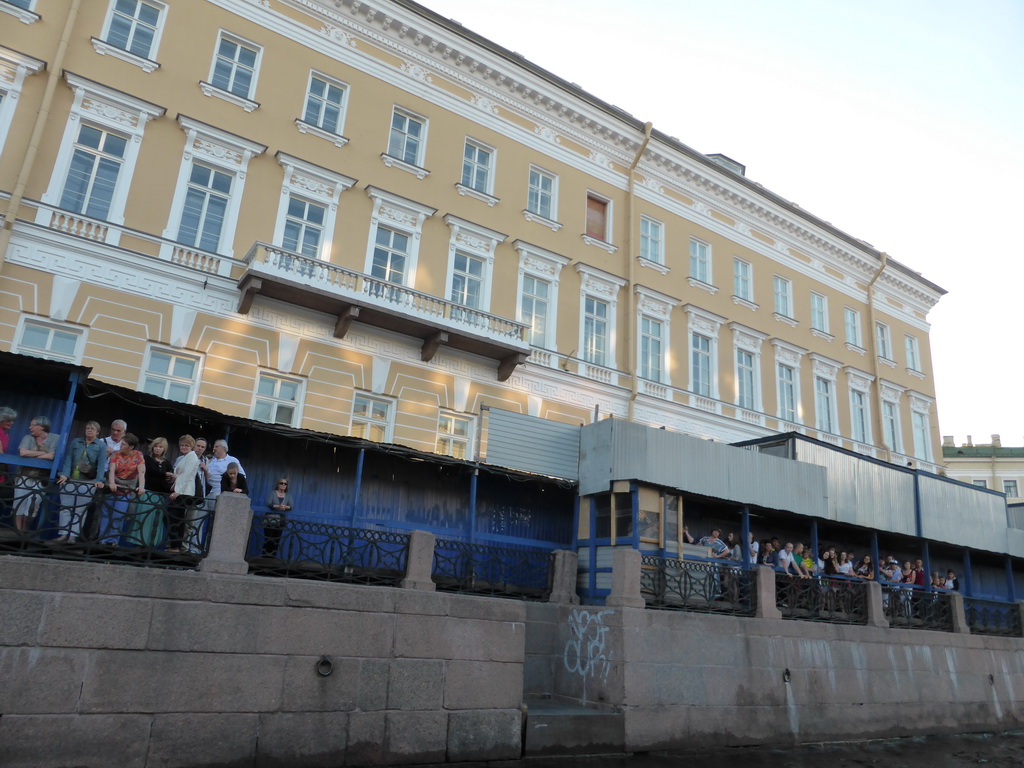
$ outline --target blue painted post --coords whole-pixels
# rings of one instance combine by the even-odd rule
[[[360,447],[357,457],[355,479],[352,502],[351,503],[350,526],[354,528],[356,524],[357,513],[360,505],[361,485],[363,471],[365,458],[365,449]]]
[[[872,534],[871,549],[876,581],[881,581],[880,562],[880,555],[877,531],[873,531]]]
[[[631,483],[630,487],[632,530],[632,534],[631,538],[632,548],[639,550],[640,546],[639,517],[639,490],[636,483]]]
[[[468,535],[470,543],[475,541],[476,535],[477,494],[478,478],[479,468],[474,468],[473,472],[470,478],[469,518],[469,530]]]
[[[819,551],[819,537],[818,524],[816,520],[811,520],[811,534],[810,539],[811,555],[816,563]]]
[[[919,474],[917,468],[913,468],[914,483],[913,487],[914,495],[914,504],[915,526],[916,534],[919,538],[923,536],[923,528],[921,510],[919,479]]]
[[[596,572],[597,566],[596,559],[596,504],[593,496],[588,500],[590,525],[589,546],[589,571],[588,586],[591,597],[596,597]]]
[[[963,555],[963,565],[964,569],[962,589],[961,592],[968,597],[973,597],[973,592],[971,560],[969,549],[965,548]]]
[[[60,438],[54,454],[54,459],[51,463],[49,478],[54,480],[59,474],[59,468],[63,459],[65,449],[71,438],[70,432],[76,408],[75,399],[79,382],[80,374],[72,373],[69,377],[69,391],[60,422]]]
[[[743,564],[744,569],[748,569],[751,567],[750,562],[750,520],[749,507],[744,505],[741,509],[741,548]]]
[[[928,541],[925,539],[923,549],[923,561],[925,572],[925,591],[930,592],[932,591],[931,578],[931,571],[930,550]]]
[[[1007,582],[1007,596],[1009,602],[1016,602],[1015,585],[1011,558],[1008,556],[1004,559]]]

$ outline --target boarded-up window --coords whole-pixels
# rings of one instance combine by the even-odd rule
[[[607,241],[607,216],[608,202],[588,194],[587,201],[586,235],[603,241]]]

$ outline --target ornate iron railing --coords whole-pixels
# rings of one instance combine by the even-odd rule
[[[891,627],[896,628],[925,629],[941,631],[953,631],[952,616],[949,594],[942,592],[930,592],[914,585],[904,584],[882,584],[883,609]]]
[[[74,560],[123,563],[174,568],[194,568],[207,553],[212,512],[182,499],[173,502],[165,495],[149,491],[138,497],[134,494],[116,494],[103,487],[97,489],[93,482],[69,480],[62,486],[51,480],[8,474],[0,484],[0,553]]]
[[[270,514],[253,516],[247,559],[250,574],[364,584],[397,585],[404,577],[407,570],[409,535],[400,533],[343,527],[314,522],[284,519]]]
[[[644,554],[641,559],[641,592],[648,608],[669,609],[714,613],[721,613],[750,616],[756,612],[753,586],[756,573],[737,566],[703,561],[662,558]]]
[[[512,546],[474,543],[445,539],[436,539],[432,567],[432,577],[438,590],[524,599],[548,599],[552,586],[554,552],[547,550]]]
[[[867,583],[862,580],[839,576],[818,576],[803,578],[783,573],[775,573],[776,605],[784,619],[792,619],[843,624],[867,624]]]
[[[1022,637],[1021,610],[1019,604],[1008,602],[965,597],[963,602],[966,622],[972,634],[979,634],[1016,637]]]

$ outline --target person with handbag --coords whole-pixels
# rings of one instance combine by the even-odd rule
[[[56,482],[60,488],[59,535],[55,541],[73,543],[80,537],[86,513],[98,489],[104,487],[103,479],[106,474],[108,461],[104,444],[98,439],[101,427],[97,421],[87,421],[84,430],[84,436],[73,439],[66,450],[63,468]]]
[[[281,477],[277,479],[274,489],[270,491],[266,500],[266,505],[270,511],[263,516],[264,538],[263,555],[269,557],[276,556],[283,531],[286,513],[292,509],[292,498],[289,492],[289,479]]]
[[[136,449],[139,443],[138,437],[131,433],[126,433],[121,442],[121,448],[110,457],[107,475],[110,494],[107,499],[107,518],[99,533],[100,543],[115,546],[119,545],[125,523],[133,520],[135,503],[145,492],[145,462],[142,453]]]

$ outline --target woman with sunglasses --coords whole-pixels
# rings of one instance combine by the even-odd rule
[[[264,541],[263,554],[268,557],[276,556],[284,526],[284,520],[286,513],[292,509],[292,498],[289,492],[289,482],[287,478],[279,478],[267,498],[266,502],[269,512],[264,515]]]

